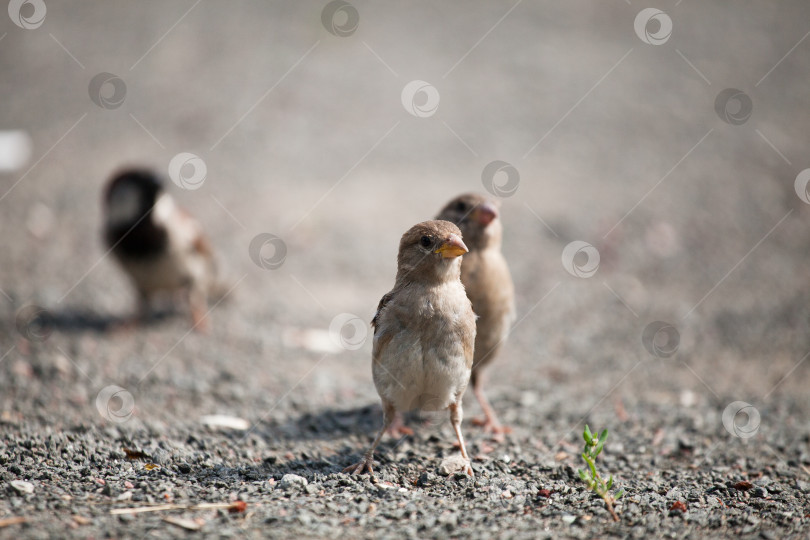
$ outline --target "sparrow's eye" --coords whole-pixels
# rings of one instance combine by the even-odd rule
[[[427,236],[422,236],[420,240],[420,245],[426,248],[427,248],[431,246],[432,242],[431,238]]]
[[[468,205],[464,202],[463,201],[459,201],[456,205],[456,210],[460,212],[466,212],[468,209]]]

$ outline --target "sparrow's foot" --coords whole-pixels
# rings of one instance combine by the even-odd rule
[[[405,425],[401,415],[397,413],[392,422],[390,426],[386,429],[386,433],[395,438],[400,438],[406,436],[414,436],[414,431],[410,428]]]
[[[463,469],[466,474],[472,478],[476,477],[475,476],[472,468],[470,460],[466,460],[466,463],[464,469]]]
[[[497,442],[505,442],[505,435],[512,433],[512,427],[501,425],[497,418],[489,417],[484,418],[475,418],[471,420],[474,425],[482,427],[484,432],[490,434],[492,439]]]
[[[343,473],[348,473],[354,475],[359,474],[363,474],[367,470],[369,474],[373,476],[373,460],[372,456],[367,455],[358,463],[350,466],[343,469]]]

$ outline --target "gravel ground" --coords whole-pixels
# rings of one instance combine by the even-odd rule
[[[323,23],[326,2],[46,2],[47,14],[39,27],[32,4],[23,8],[29,30],[0,15],[0,130],[25,130],[33,147],[26,163],[0,176],[0,538],[178,537],[192,534],[227,537],[686,537],[803,538],[810,534],[810,365],[807,196],[810,48],[807,2],[680,2],[663,5],[664,17],[634,2],[463,2],[386,4],[357,1]],[[374,479],[339,473],[365,450],[382,419],[371,377],[367,326],[377,302],[393,283],[398,236],[412,224],[432,216],[453,195],[500,188],[505,245],[518,293],[518,321],[489,377],[490,400],[514,431],[502,445],[487,440],[469,420],[481,411],[467,395],[464,427],[476,477],[440,474],[441,462],[456,453],[447,417],[414,415],[415,436],[382,441]],[[206,163],[207,175],[197,190],[169,184],[177,200],[202,220],[224,265],[229,294],[211,309],[212,333],[190,332],[187,317],[167,311],[137,331],[120,327],[135,304],[127,283],[100,245],[100,191],[111,170],[131,162],[162,169],[180,152],[193,152]],[[583,426],[611,431],[598,466],[624,490],[616,524],[578,477]],[[287,246],[286,259],[268,255],[276,269],[262,268],[248,246],[261,233],[277,234]],[[509,162],[519,174],[516,193],[481,176],[494,160]],[[403,104],[402,91],[414,80],[429,81],[441,98],[436,112],[427,94]],[[125,83],[126,95],[93,92],[93,79],[108,72]],[[563,255],[574,240],[592,246],[575,258]],[[211,414],[242,421],[230,428],[212,425]],[[593,275],[586,262],[590,248],[601,255]]]

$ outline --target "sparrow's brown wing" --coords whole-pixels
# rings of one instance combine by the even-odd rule
[[[384,295],[379,302],[377,309],[373,318],[371,322],[371,326],[375,329],[375,334],[379,327],[379,323],[381,314],[386,304],[390,301],[394,294],[394,289]]]

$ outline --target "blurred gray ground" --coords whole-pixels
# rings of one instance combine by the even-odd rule
[[[645,417],[644,410],[703,406],[723,434],[719,417],[735,399],[753,404],[761,413],[763,441],[786,429],[785,417],[806,425],[810,341],[807,330],[810,209],[793,190],[797,174],[809,167],[810,121],[810,4],[804,1],[700,2],[376,2],[352,1],[361,19],[354,34],[335,37],[321,23],[324,2],[49,2],[43,25],[25,31],[0,14],[0,129],[25,129],[34,144],[28,164],[0,177],[0,345],[0,411],[8,418],[35,418],[47,425],[104,424],[93,403],[100,389],[114,383],[133,393],[137,411],[130,423],[192,421],[203,413],[224,412],[257,421],[290,413],[291,407],[362,406],[376,401],[369,367],[370,339],[361,349],[327,355],[282,343],[285,330],[310,328],[326,330],[336,315],[349,312],[369,321],[378,300],[393,284],[398,238],[411,224],[432,217],[446,200],[463,191],[483,191],[482,169],[493,160],[507,161],[520,172],[519,190],[502,201],[506,253],[518,290],[518,323],[490,376],[492,400],[523,394],[574,420],[546,436],[550,441],[581,429],[575,420],[589,414],[611,423],[618,403],[656,425],[666,426],[667,417]],[[136,333],[100,333],[77,324],[28,347],[20,343],[14,313],[31,302],[67,318],[77,314],[124,315],[133,308],[133,295],[100,243],[100,190],[112,171],[125,164],[146,164],[164,172],[180,151],[199,155],[208,167],[204,184],[193,192],[169,185],[179,202],[200,218],[212,238],[235,292],[212,312],[213,335],[188,334],[182,317]],[[573,240],[587,241],[600,251],[601,266],[591,278],[574,278],[561,265],[562,249]],[[262,270],[251,261],[247,248],[255,234],[276,233],[289,248],[285,263],[278,270]],[[431,83],[441,96],[437,112],[427,118],[414,117],[403,108],[400,92],[413,79]],[[662,9],[672,20],[672,34],[662,45],[645,44],[633,28],[637,13],[650,6]],[[676,355],[653,358],[641,343],[644,327],[659,319],[676,327],[680,340]],[[121,107],[106,110],[89,99],[88,84],[101,71],[123,79],[127,94]],[[738,126],[723,121],[715,110],[715,98],[726,88],[740,89],[754,104],[750,117]],[[479,412],[470,399],[467,415]]]

